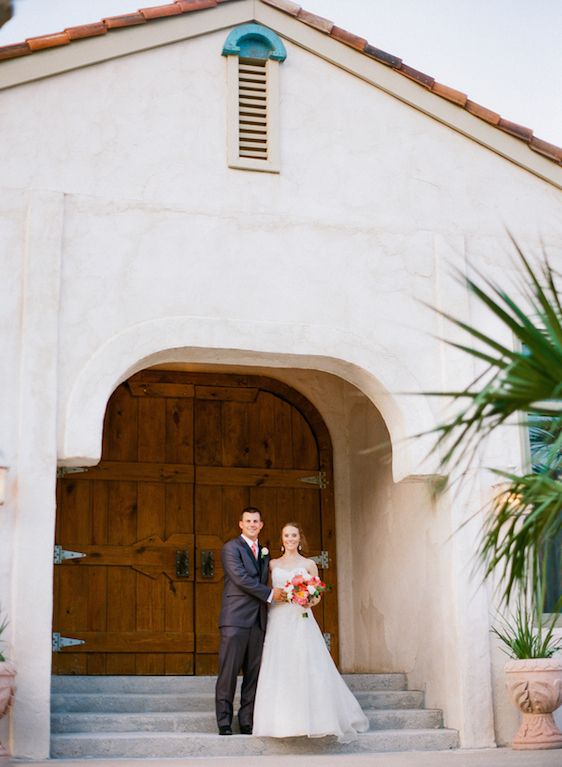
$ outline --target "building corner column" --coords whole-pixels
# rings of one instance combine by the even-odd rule
[[[22,329],[20,347],[20,381],[18,453],[17,460],[17,519],[12,586],[14,657],[18,671],[18,689],[11,725],[11,748],[14,756],[35,759],[48,759],[50,743],[51,640],[53,593],[53,549],[56,508],[55,498],[56,478],[58,341],[64,205],[64,196],[61,192],[29,191],[26,233],[22,257],[24,261],[22,288]]]
[[[481,469],[476,465],[461,482],[455,466],[451,472],[449,489],[442,502],[448,503],[451,525],[450,551],[451,561],[451,629],[455,636],[454,653],[447,660],[448,672],[454,680],[456,690],[447,707],[446,726],[459,729],[461,748],[495,748],[495,739],[489,616],[490,608],[481,565],[475,558],[483,520],[480,477]],[[434,235],[435,271],[436,275],[434,304],[439,310],[468,322],[473,321],[470,298],[465,286],[451,275],[452,265],[464,273],[467,267],[467,244],[464,235]],[[443,351],[441,365],[441,388],[446,391],[458,389],[458,381],[471,381],[476,374],[473,360],[463,352],[447,346],[446,357],[444,353],[445,343],[441,341]],[[438,321],[438,335],[451,341],[467,342],[463,332],[440,317]]]

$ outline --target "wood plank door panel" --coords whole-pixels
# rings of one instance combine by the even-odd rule
[[[193,564],[195,549],[193,533],[193,399],[185,398],[185,390],[168,390],[139,395],[124,383],[112,395],[106,413],[101,463],[97,467],[59,480],[56,541],[65,549],[86,553],[87,557],[66,561],[55,568],[55,604],[53,630],[64,636],[85,640],[85,644],[54,653],[53,673],[112,674],[137,674],[194,673]],[[187,577],[176,575],[177,551],[188,551],[192,569]]]
[[[107,405],[101,463],[83,472],[66,476],[57,483],[57,541],[63,548],[84,553],[85,558],[67,560],[55,569],[54,631],[86,642],[54,654],[53,673],[106,674],[212,674],[217,671],[218,626],[223,576],[220,553],[223,543],[239,534],[238,520],[241,509],[252,504],[263,510],[265,526],[260,539],[276,557],[280,555],[280,529],[286,521],[297,520],[305,529],[313,556],[329,548],[331,563],[324,579],[336,585],[335,544],[330,439],[320,416],[301,395],[278,381],[262,377],[152,370],[135,375],[115,391]],[[314,611],[322,629],[332,635],[332,655],[337,660],[337,604],[334,590]],[[189,572],[182,574],[175,569],[178,552],[188,552]],[[315,483],[321,471],[328,481],[324,489]]]

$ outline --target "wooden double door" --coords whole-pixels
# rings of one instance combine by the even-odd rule
[[[217,668],[218,618],[222,588],[221,547],[225,541],[239,534],[238,521],[240,510],[249,504],[261,508],[265,524],[259,541],[279,557],[279,533],[284,521],[299,520],[308,536],[310,554],[316,557],[325,579],[336,587],[336,565],[331,446],[326,427],[311,403],[291,388],[271,378],[149,370],[134,376],[115,390],[106,409],[101,463],[86,470],[61,472],[57,487],[53,645],[53,672],[60,674],[214,674]],[[337,662],[338,652],[336,591],[335,587],[314,611]]]

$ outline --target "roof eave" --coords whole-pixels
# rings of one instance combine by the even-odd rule
[[[78,44],[73,44],[42,50],[40,55],[24,56],[2,62],[0,68],[0,90],[9,88],[77,69],[169,44],[186,40],[255,20],[255,0],[238,0],[237,2],[220,4],[212,8],[212,12],[204,10],[152,20],[145,24],[113,29],[111,33],[80,40]]]

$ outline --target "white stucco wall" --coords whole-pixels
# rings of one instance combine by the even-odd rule
[[[447,724],[462,719],[453,702],[459,685],[459,669],[455,667],[456,649],[455,623],[450,609],[454,594],[449,576],[454,548],[450,539],[452,531],[449,509],[437,503],[432,494],[432,480],[419,478],[393,483],[388,443],[389,437],[379,413],[362,393],[348,386],[346,392],[346,403],[349,410],[348,426],[350,459],[350,509],[354,544],[353,563],[353,610],[357,617],[354,668],[358,671],[368,671],[373,668],[391,672],[399,669],[407,673],[410,688],[425,690],[427,707],[447,708]]]
[[[508,270],[506,226],[524,243],[536,248],[541,236],[553,248],[562,246],[562,196],[553,186],[340,69],[287,42],[288,57],[281,67],[281,174],[235,171],[226,167],[225,62],[220,52],[227,30],[81,69],[2,92],[1,140],[10,150],[3,158],[0,195],[0,258],[6,260],[0,309],[4,318],[1,358],[5,397],[0,408],[1,449],[10,466],[10,501],[0,515],[0,599],[11,611],[14,653],[21,671],[13,741],[18,755],[45,757],[48,740],[48,667],[51,599],[50,554],[54,516],[54,462],[94,462],[99,454],[103,408],[112,389],[132,371],[166,360],[317,369],[353,383],[376,405],[394,442],[392,482],[432,471],[423,442],[404,443],[401,438],[432,426],[438,402],[400,397],[397,393],[460,384],[472,375],[472,365],[429,335],[442,332],[442,322],[418,301],[425,301],[464,316],[479,316],[447,272],[451,261],[463,268],[466,258],[503,276]],[[481,593],[474,599],[465,583],[473,538],[458,538],[449,575],[452,581],[450,662],[457,667],[457,682],[435,694],[451,712],[449,724],[461,728],[464,746],[491,744],[488,603]],[[397,485],[386,498],[380,487],[373,501],[380,509],[401,506],[387,543],[399,537],[400,525],[428,534],[427,553],[481,501],[479,493],[433,508],[422,486]],[[424,649],[420,668],[430,675],[443,649],[437,641]],[[346,650],[349,661],[366,666],[369,653],[358,641]],[[443,591],[426,609],[443,619],[447,595]],[[436,588],[448,566],[442,559],[427,575]],[[520,458],[512,443],[500,456],[507,466]],[[370,535],[385,525],[364,515],[361,522]],[[406,663],[410,649],[405,644],[390,651]],[[411,519],[410,502],[420,502],[423,517]],[[30,552],[42,577],[31,576],[27,563]],[[483,700],[483,715],[470,704],[471,696]],[[435,513],[441,521],[436,529],[429,523]]]

